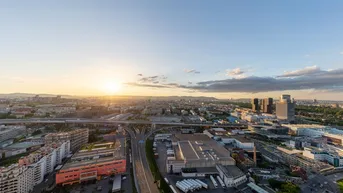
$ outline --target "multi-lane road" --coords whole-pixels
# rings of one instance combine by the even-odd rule
[[[154,178],[149,168],[149,166],[146,155],[145,148],[145,142],[148,136],[143,133],[145,132],[138,133],[136,134],[132,129],[128,128],[126,130],[128,131],[131,137],[132,157],[133,161],[134,169],[135,182],[137,187],[138,192],[143,193],[157,193],[159,192],[157,187],[155,183],[154,182]]]

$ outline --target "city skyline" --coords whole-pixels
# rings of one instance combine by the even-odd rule
[[[343,1],[333,1],[329,4],[318,1],[295,1],[279,2],[267,1],[265,5],[258,2],[226,2],[215,4],[196,3],[178,1],[157,3],[153,1],[141,2],[100,1],[96,3],[92,1],[75,1],[62,4],[51,2],[34,1],[17,3],[9,1],[0,6],[0,22],[5,30],[0,33],[0,70],[3,74],[0,78],[0,93],[28,93],[85,96],[120,95],[161,96],[206,96],[220,98],[263,98],[270,97],[277,98],[282,94],[289,94],[295,98],[308,99],[341,100],[343,96],[343,35],[343,28],[341,24]]]

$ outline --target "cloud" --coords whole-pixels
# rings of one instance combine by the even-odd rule
[[[196,69],[184,69],[184,72],[189,73],[199,74],[201,72],[194,70]]]
[[[193,83],[189,81],[188,84],[192,84]]]
[[[315,76],[311,75],[307,75],[290,78],[259,77],[254,76],[238,79],[233,78],[231,79],[206,81],[202,82],[198,82],[197,85],[184,87],[184,88],[193,89],[200,91],[207,92],[246,92],[250,93],[265,92],[274,91],[297,90],[313,89],[318,90],[343,90],[343,69],[337,69],[335,70],[327,71],[323,71]]]
[[[321,72],[323,72],[319,67],[315,66],[308,66],[310,67],[305,67],[305,68],[293,71],[287,72],[286,71],[283,75],[277,76],[280,77],[293,77],[309,75],[317,74]]]
[[[341,54],[342,55],[343,55],[343,51],[339,53]]]
[[[138,80],[140,81],[138,82],[149,83],[157,81],[157,78],[158,80],[159,76],[150,76],[148,77],[144,77]]]
[[[155,88],[176,88],[180,86],[180,85],[176,83],[160,84],[149,84],[139,83],[133,82],[129,82],[127,83],[123,83],[130,86],[140,87]]]
[[[228,70],[227,71],[227,75],[230,76],[236,76],[244,74],[246,72],[243,71],[239,68],[234,68],[236,69]]]
[[[164,84],[158,83],[154,84],[140,83],[127,83],[128,85],[141,87],[160,88],[177,88],[185,90],[186,92],[190,91],[203,92],[214,92],[221,93],[225,92],[229,93],[233,92],[254,93],[263,92],[297,90],[308,90],[332,92],[343,92],[343,69],[321,70],[317,67],[311,67],[287,73],[289,74],[275,77],[261,77],[253,76],[241,78],[232,78],[220,80],[212,80],[199,82],[185,85],[174,83],[168,83]]]
[[[137,76],[143,76],[143,74],[137,74]]]

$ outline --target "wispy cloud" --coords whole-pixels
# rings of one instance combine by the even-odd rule
[[[341,54],[342,55],[343,55],[343,51],[339,53]]]
[[[230,76],[236,76],[241,75],[245,73],[241,68],[234,68],[236,69],[228,70],[227,71],[227,75]]]
[[[306,67],[302,69],[286,72],[282,75],[278,76],[279,77],[294,77],[308,75],[318,74],[318,73],[322,72],[320,68],[317,66],[308,66],[310,67]]]
[[[137,76],[143,76],[143,74],[137,74]]]
[[[184,69],[184,72],[189,73],[199,74],[200,72],[194,69]]]

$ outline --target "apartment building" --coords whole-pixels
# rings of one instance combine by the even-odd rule
[[[34,152],[29,155],[19,159],[18,164],[19,162],[19,166],[24,166],[31,167],[33,170],[33,174],[32,178],[34,179],[34,185],[36,185],[43,182],[44,178],[45,175],[49,173],[53,172],[54,168],[60,163],[61,163],[62,159],[66,157],[69,153],[70,149],[70,142],[68,141],[63,141],[65,142],[60,142],[47,145]]]
[[[17,163],[7,167],[4,167],[0,168],[0,193],[27,193],[33,190],[34,184],[33,177],[32,179],[33,173],[33,168],[24,166],[20,167]]]
[[[46,144],[50,144],[54,142],[61,141],[70,141],[70,147],[71,151],[76,151],[83,145],[87,143],[88,143],[89,131],[89,129],[77,129],[69,132],[51,133],[45,136],[45,142]]]

